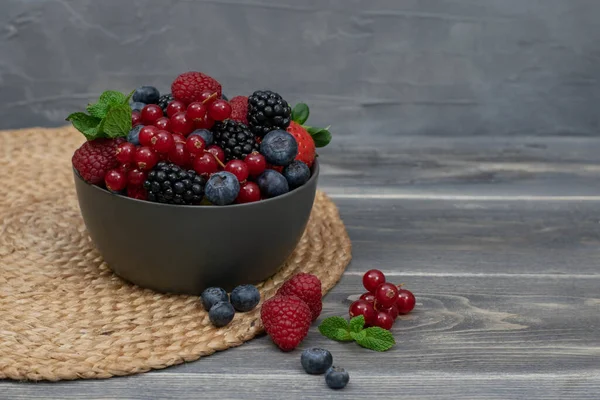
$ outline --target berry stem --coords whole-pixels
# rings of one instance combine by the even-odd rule
[[[211,153],[205,150],[205,153],[207,153],[214,157],[216,161],[220,166],[220,167],[224,169],[225,168],[225,164],[222,163],[220,159]]]
[[[217,92],[215,92],[212,94],[207,98],[203,101],[202,100],[202,104],[207,104],[207,103],[212,101],[216,99],[217,97]]]

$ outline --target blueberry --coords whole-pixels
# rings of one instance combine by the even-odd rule
[[[206,146],[209,146],[213,144],[213,133],[210,131],[206,129],[197,129],[191,133],[188,137],[195,135],[202,137],[202,138],[205,142]]]
[[[289,185],[290,189],[294,189],[303,185],[309,180],[311,175],[309,167],[305,163],[301,161],[294,161],[283,170],[283,175],[286,179]]]
[[[147,105],[145,103],[139,102],[132,102],[130,105],[132,111],[140,111],[141,113],[142,109]]]
[[[289,186],[286,178],[277,171],[268,169],[263,172],[257,179],[257,183],[263,195],[268,198],[276,197],[289,192]]]
[[[328,351],[324,349],[320,348],[310,348],[303,351],[301,355],[301,363],[306,372],[310,374],[323,374],[331,367],[333,363],[333,359],[332,354]]]
[[[253,285],[248,284],[237,286],[231,293],[231,302],[235,310],[242,312],[246,312],[251,310],[255,308],[260,301],[260,294],[257,288]]]
[[[213,174],[208,181],[205,188],[205,194],[207,199],[214,205],[225,205],[232,204],[237,197],[240,189],[240,185],[238,179],[230,172],[221,171]]]
[[[229,300],[227,293],[224,289],[216,287],[212,287],[205,289],[201,295],[202,302],[204,307],[207,311],[211,309],[213,305],[219,302],[228,302]]]
[[[151,86],[141,86],[135,90],[132,96],[132,100],[135,104],[135,102],[139,102],[147,104],[154,104],[158,103],[160,97],[160,93],[155,87]]]
[[[349,376],[348,372],[346,372],[344,368],[333,366],[327,370],[325,377],[326,383],[330,388],[335,389],[342,389],[346,386],[349,381]]]
[[[232,305],[228,302],[221,301],[212,306],[209,312],[209,318],[212,324],[217,327],[222,327],[227,325],[231,322],[235,315],[235,311]]]
[[[141,125],[137,125],[130,130],[127,137],[127,141],[137,146],[141,145],[140,144],[139,139],[139,134],[144,125],[139,124]]]
[[[292,162],[296,156],[298,151],[297,143],[294,137],[284,130],[273,130],[266,135],[263,139],[260,146],[260,153],[264,155],[267,161],[271,164],[278,166],[286,166]]]
[[[222,94],[221,97],[222,99],[228,101],[228,97],[224,94]]]

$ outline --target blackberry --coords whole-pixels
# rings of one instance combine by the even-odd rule
[[[273,130],[278,129],[286,130],[291,122],[291,108],[285,100],[277,93],[268,90],[260,91],[254,92],[248,99],[248,113],[247,118],[251,131],[257,136],[261,137]]]
[[[248,126],[240,122],[232,120],[226,120],[222,122],[216,122],[212,129],[214,138],[214,143],[218,146],[222,148],[225,153],[225,160],[227,162],[233,159],[238,159],[242,160],[251,153],[260,151],[254,135],[250,130]]]
[[[167,94],[161,95],[157,103],[162,109],[165,116],[167,115],[167,108],[168,104],[174,100],[173,94],[169,93]]]
[[[161,203],[183,205],[199,205],[202,200],[206,182],[205,178],[197,174],[192,170],[187,171],[172,163],[161,161],[150,171],[144,184],[144,188],[148,191],[148,200]]]

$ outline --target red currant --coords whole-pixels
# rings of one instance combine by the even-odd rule
[[[262,154],[254,152],[246,156],[244,161],[248,167],[249,171],[249,175],[255,177],[261,174],[266,168],[266,160]]]
[[[408,290],[404,289],[400,289],[398,292],[398,296],[396,300],[396,305],[400,314],[406,314],[414,309],[416,303],[416,299],[413,293]]]
[[[216,145],[212,145],[207,148],[208,152],[212,154],[217,158],[223,163],[225,162],[225,154],[221,147],[220,147]]]
[[[217,99],[217,92],[205,91],[201,93],[199,97],[199,101],[207,105],[213,102]]]
[[[186,149],[185,142],[176,142],[174,146],[171,150],[168,155],[168,160],[173,163],[181,167],[185,167],[189,166],[190,162],[190,158],[189,154]]]
[[[198,129],[211,129],[214,125],[215,121],[211,118],[208,116],[202,121],[196,121],[195,124],[195,128]]]
[[[172,135],[176,143],[181,143],[185,144],[186,142],[186,137],[178,133],[172,133]]]
[[[205,149],[206,144],[202,137],[201,137],[197,135],[193,135],[189,137],[188,137],[186,141],[186,148],[189,153],[192,154],[196,155],[203,154]]]
[[[375,302],[375,295],[369,292],[366,292],[360,296],[360,299],[364,300],[372,304],[376,303]]]
[[[374,324],[376,320],[377,314],[372,304],[369,303],[363,300],[357,300],[351,304],[349,310],[349,314],[351,318],[355,317],[359,315],[364,315],[366,325],[370,326]]]
[[[378,286],[386,281],[385,276],[380,270],[373,269],[366,272],[363,276],[363,286],[370,292],[374,294],[377,290]]]
[[[213,173],[218,171],[218,164],[215,158],[211,153],[205,153],[196,157],[193,162],[193,168],[198,174],[209,175]]]
[[[391,305],[393,306],[388,307],[384,307],[379,304],[376,301],[374,305],[376,310],[377,311],[382,311],[387,313],[395,319],[398,317],[399,313],[397,305],[395,303]]]
[[[181,134],[185,136],[189,135],[194,129],[194,124],[192,120],[188,118],[185,112],[180,112],[171,117],[171,124],[172,132]]]
[[[228,162],[225,167],[225,171],[229,172],[236,176],[239,182],[243,182],[247,179],[249,175],[249,171],[247,166],[244,162],[240,160],[235,159]]]
[[[141,116],[142,122],[146,125],[151,125],[155,123],[155,121],[162,117],[163,117],[163,112],[161,107],[155,104],[148,104],[143,108],[141,112]]]
[[[394,318],[389,314],[386,312],[380,311],[378,312],[377,312],[375,320],[373,325],[384,329],[389,330],[392,328],[394,322]]]
[[[152,125],[148,125],[143,127],[140,131],[139,136],[139,141],[141,146],[151,146],[152,144],[152,139],[156,134],[159,130],[159,129]]]
[[[398,294],[398,288],[394,285],[390,283],[383,283],[377,287],[375,294],[377,303],[384,307],[390,307],[396,302]]]
[[[135,152],[135,146],[131,143],[127,142],[123,142],[117,146],[116,153],[116,158],[118,162],[126,164],[133,162],[133,156]]]
[[[127,187],[127,195],[128,197],[140,200],[147,200],[147,190],[140,186],[134,186],[130,185],[128,186]]]
[[[117,169],[114,169],[107,172],[105,176],[105,182],[107,189],[113,192],[118,192],[124,189],[127,185],[127,179],[125,173]]]
[[[175,142],[171,134],[167,131],[161,130],[152,138],[152,147],[157,153],[167,154],[171,149],[174,146]]]
[[[136,168],[129,171],[127,176],[128,178],[128,184],[131,186],[139,186],[143,185],[143,184],[146,179],[146,173]]]
[[[172,117],[178,113],[180,112],[184,112],[186,109],[186,107],[184,103],[178,100],[173,100],[167,107],[167,115],[168,117]]]
[[[189,105],[186,112],[188,117],[192,119],[195,122],[201,122],[206,120],[207,114],[207,106],[200,102],[194,102]]]
[[[164,130],[170,132],[171,130],[171,124],[169,118],[165,117],[162,117],[155,121],[154,126],[156,127],[160,130]]]
[[[210,117],[216,121],[222,121],[228,118],[231,114],[232,110],[230,104],[226,101],[222,99],[218,99],[211,103],[208,108],[208,112]]]
[[[152,169],[158,162],[158,158],[156,154],[150,147],[145,146],[137,148],[134,160],[138,169],[145,171]]]
[[[241,204],[242,203],[247,203],[259,201],[261,198],[261,194],[259,186],[255,182],[248,181],[240,185],[240,190],[236,202]]]
[[[141,124],[141,113],[138,111],[132,111],[132,127],[134,127],[137,125]]]
[[[128,173],[132,168],[132,163],[123,163],[117,167],[117,169],[125,174],[129,174]]]

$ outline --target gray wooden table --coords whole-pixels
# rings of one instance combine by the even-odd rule
[[[405,283],[417,296],[417,309],[397,322],[392,331],[399,342],[394,349],[382,354],[324,339],[314,325],[301,347],[321,346],[333,351],[335,362],[350,371],[351,381],[346,389],[338,393],[326,388],[323,378],[305,375],[299,363],[299,352],[281,353],[264,335],[242,346],[188,364],[136,376],[97,381],[46,383],[0,382],[0,399],[62,398],[67,399],[128,398],[132,399],[341,398],[372,398],[599,399],[600,392],[600,142],[592,138],[466,138],[406,137],[368,141],[351,137],[339,139],[322,152],[323,175],[319,185],[336,200],[352,239],[354,259],[341,281],[325,298],[323,317],[346,314],[349,296],[362,293],[361,276],[366,269],[380,268],[395,281]]]

